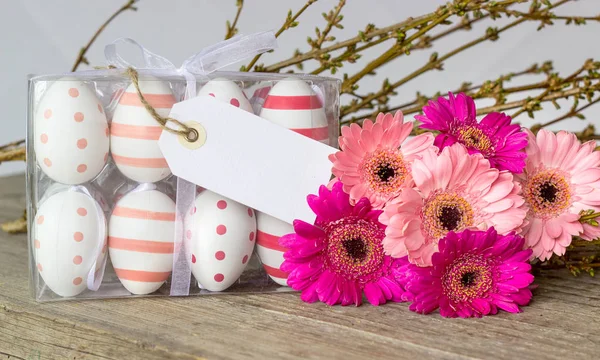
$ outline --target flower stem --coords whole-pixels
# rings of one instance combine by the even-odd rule
[[[594,213],[583,215],[580,217],[579,221],[583,223],[584,222],[591,220],[593,220],[600,217],[600,212],[594,212]]]
[[[538,126],[542,127],[546,127],[555,124],[564,120],[578,116],[582,111],[594,105],[599,102],[600,102],[600,97],[590,102],[585,105],[578,108],[571,108],[571,110],[565,114],[557,118],[547,122],[540,125]]]
[[[235,17],[233,21],[234,22],[230,24],[228,20],[227,25],[227,32],[225,37],[225,41],[226,40],[234,36],[239,31],[236,27],[238,21],[242,11],[243,7],[243,0],[237,0],[236,5],[237,9]]]
[[[451,28],[430,37],[425,36],[421,37],[421,41],[410,49],[413,51],[419,49],[425,49],[431,47],[432,43],[440,39],[457,31],[465,29],[466,30],[470,29],[473,24],[489,17],[489,13],[482,16],[459,24]],[[328,62],[333,63],[340,63],[365,50],[391,39],[391,36],[383,36],[378,39],[371,41],[364,45],[356,48],[354,50],[350,48],[340,55]],[[326,65],[322,65],[318,68],[310,73],[316,75],[317,75],[330,68]],[[399,56],[401,56],[405,53],[400,53]]]
[[[528,112],[531,118],[534,110],[539,107],[540,100],[550,93],[554,90],[558,89],[562,89],[565,83],[569,83],[587,69],[588,63],[592,60],[588,60],[584,65],[575,72],[568,77],[563,80],[558,78],[552,79],[552,81],[546,90],[532,99],[528,99],[525,103],[521,108],[511,115],[512,118],[515,118],[519,115],[524,112]]]
[[[315,48],[304,53],[297,52],[295,56],[289,59],[264,67],[262,70],[266,72],[277,72],[287,67],[299,64],[311,59],[318,60],[324,55],[328,54],[341,49],[346,48],[346,52],[341,55],[335,60],[345,59],[354,55],[358,52],[362,51],[387,40],[395,38],[401,33],[424,26],[428,23],[435,20],[446,11],[450,11],[454,14],[459,14],[484,10],[497,13],[503,12],[507,13],[507,7],[513,4],[525,2],[529,0],[512,0],[494,1],[490,2],[486,1],[477,0],[475,1],[455,1],[455,3],[442,6],[435,11],[431,13],[417,17],[410,17],[403,21],[389,26],[377,29],[375,28],[362,32],[357,36],[344,40],[323,48]],[[361,43],[367,43],[362,47],[356,47]],[[484,18],[488,15],[480,15]],[[320,68],[318,73],[324,70]]]
[[[277,72],[284,68],[298,64],[310,59],[315,59],[324,54],[355,45],[362,42],[368,42],[372,39],[378,37],[383,37],[395,32],[400,29],[409,26],[414,23],[429,19],[433,17],[431,14],[426,15],[415,18],[410,18],[402,22],[369,32],[334,44],[324,48],[312,50],[289,59],[268,66],[263,69],[267,72]]]
[[[376,69],[396,58],[410,49],[412,41],[418,38],[434,27],[446,21],[453,13],[448,12],[425,25],[417,32],[399,44],[396,44],[389,49],[377,58],[368,64],[356,74],[344,81],[342,86],[341,93],[347,93],[353,91],[356,83],[365,76],[372,73]]]
[[[291,9],[286,20],[279,30],[276,32],[275,37],[277,38],[286,30],[297,25],[296,20],[308,7],[318,0],[308,0],[307,2],[298,12],[291,16]],[[258,54],[252,59],[248,65],[242,68],[242,71],[250,71],[254,66],[261,56],[263,54]]]
[[[81,63],[89,64],[88,60],[86,59],[85,55],[89,49],[93,44],[98,37],[107,26],[117,17],[122,13],[128,10],[136,11],[138,9],[133,6],[137,0],[129,0],[106,20],[94,34],[87,44],[82,48],[80,50],[74,64],[71,69],[72,73],[77,70]]]
[[[528,99],[521,100],[482,108],[477,109],[477,115],[481,115],[486,114],[493,112],[503,111],[513,109],[525,106],[525,105],[532,100]],[[542,102],[550,101],[574,96],[578,96],[584,93],[585,90],[578,88],[574,88],[564,91],[560,91],[549,94],[538,100]],[[600,83],[598,83],[588,89],[594,91],[600,91]]]
[[[380,97],[385,96],[392,92],[395,89],[401,86],[426,72],[440,67],[443,62],[448,59],[480,43],[490,39],[490,34],[486,33],[485,35],[461,46],[438,58],[433,61],[429,61],[428,63],[405,77],[376,93],[373,93],[365,97],[362,101],[346,106],[341,109],[341,118],[368,106],[374,100]],[[496,35],[512,28],[528,20],[525,19],[519,19],[513,22],[512,22],[495,32]]]

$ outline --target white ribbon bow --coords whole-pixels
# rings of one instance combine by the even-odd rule
[[[185,77],[187,83],[185,100],[196,96],[196,82],[195,75],[205,76],[220,69],[245,59],[277,48],[276,38],[272,30],[248,35],[238,35],[205,48],[183,62],[182,66],[178,68],[169,60],[150,51],[134,40],[129,38],[120,38],[105,46],[105,56],[107,64],[120,68],[136,67],[118,54],[117,45],[121,43],[131,44],[139,48],[144,58],[144,69],[173,70]]]

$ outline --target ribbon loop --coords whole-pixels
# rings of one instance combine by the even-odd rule
[[[206,75],[243,60],[268,51],[275,49],[277,46],[275,35],[272,31],[266,31],[248,35],[238,35],[229,39],[210,46],[206,48],[184,61],[182,68],[194,74],[199,74]]]
[[[136,67],[134,65],[120,56],[117,50],[117,45],[123,43],[133,45],[139,49],[142,54],[144,61],[144,68],[151,69],[176,69],[175,65],[167,59],[150,51],[134,40],[130,38],[120,38],[105,46],[105,57],[108,65],[114,66],[118,68]]]

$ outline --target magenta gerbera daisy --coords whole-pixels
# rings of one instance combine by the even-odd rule
[[[532,296],[529,286],[534,280],[528,260],[531,255],[531,249],[523,250],[524,239],[513,232],[504,236],[497,233],[493,227],[485,231],[474,231],[466,230],[460,233],[450,232],[439,243],[439,251],[432,256],[432,267],[422,267],[409,265],[408,270],[407,296],[412,302],[410,310],[423,314],[427,314],[439,308],[441,317],[479,317],[497,313],[499,308],[512,313],[520,312],[519,306],[528,305]]]
[[[349,196],[343,190],[341,182],[337,182],[331,191],[324,186],[319,187],[319,195],[309,195],[308,203],[317,216],[314,225],[298,220],[294,221],[294,233],[280,237],[280,244],[288,249],[284,254],[284,261],[280,267],[282,271],[289,273],[287,283],[291,287],[302,292],[302,301],[313,302],[319,300],[329,305],[361,305],[363,293],[371,304],[378,305],[390,301],[400,301],[404,290],[395,279],[400,276],[399,269],[405,262],[385,255],[381,242],[384,236],[384,226],[377,220],[382,210],[373,210],[367,198],[360,199],[354,206],[349,203]]]
[[[487,115],[478,123],[476,117],[476,108],[473,99],[463,93],[459,93],[456,97],[450,92],[448,100],[440,96],[437,101],[429,101],[428,105],[423,108],[424,115],[415,116],[421,123],[420,128],[434,130],[441,132],[435,139],[435,144],[440,150],[457,142],[463,144],[471,154],[480,153],[490,161],[492,167],[502,170],[506,170],[516,173],[521,173],[525,165],[525,152],[523,151],[527,144],[527,136],[517,124],[511,124],[511,118],[503,113],[494,112]]]
[[[413,160],[420,158],[424,152],[438,150],[433,146],[434,136],[429,133],[420,135],[405,141],[413,128],[413,122],[404,123],[402,112],[398,111],[393,115],[380,113],[374,123],[368,119],[364,120],[362,128],[357,124],[341,127],[342,135],[339,140],[341,151],[329,156],[333,164],[332,172],[344,185],[344,191],[350,194],[352,204],[366,196],[374,208],[382,208],[385,203],[399,194],[404,186],[411,181],[410,166]]]
[[[480,154],[469,154],[461,143],[444,148],[440,155],[428,154],[413,162],[412,171],[415,187],[404,189],[398,197],[388,203],[380,217],[380,221],[387,226],[386,233],[383,243],[386,253],[396,258],[408,255],[410,262],[422,266],[431,265],[431,256],[437,249],[438,241],[450,231],[458,232],[464,229],[485,229],[494,226],[498,232],[504,234],[517,229],[522,225],[527,211],[524,205],[524,199],[519,195],[520,187],[514,180],[511,173],[490,167],[490,163]]]
[[[524,197],[529,206],[527,218],[528,225],[524,226],[522,234],[526,240],[526,245],[532,248],[534,256],[543,260],[549,259],[554,254],[563,255],[570,244],[573,236],[577,236],[584,232],[583,238],[592,239],[597,233],[591,226],[585,223],[585,228],[579,221],[581,210],[600,211],[600,152],[594,151],[596,144],[592,141],[582,144],[574,134],[562,131],[557,134],[543,129],[535,135],[528,131],[529,143],[526,149],[528,157],[525,172],[515,177],[522,185]]]

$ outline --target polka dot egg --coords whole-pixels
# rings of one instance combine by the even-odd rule
[[[33,238],[33,245],[37,270],[46,284],[54,293],[66,297],[75,296],[86,290],[86,280],[90,271],[97,271],[93,269],[94,263],[101,264],[101,260],[106,254],[106,220],[99,206],[94,199],[87,195],[76,191],[63,191],[54,194],[43,201],[39,208],[34,221]]]
[[[253,110],[246,96],[238,85],[233,81],[222,78],[216,78],[205,84],[198,92],[197,96],[210,96],[215,98],[218,100],[240,108],[253,114]]]
[[[191,252],[190,258],[193,275],[203,288],[212,291],[222,291],[228,288],[236,282],[244,270],[252,254],[256,239],[256,220],[254,211],[246,206],[212,192],[205,190],[198,195],[192,208],[188,211],[185,221],[185,234]]]
[[[109,143],[109,135],[108,126],[104,110],[94,91],[84,82],[71,78],[64,78],[54,82],[48,89],[36,107],[34,119],[34,145],[37,161],[43,172],[55,181],[66,184],[80,184],[91,180],[97,176],[105,166],[108,157]]]

